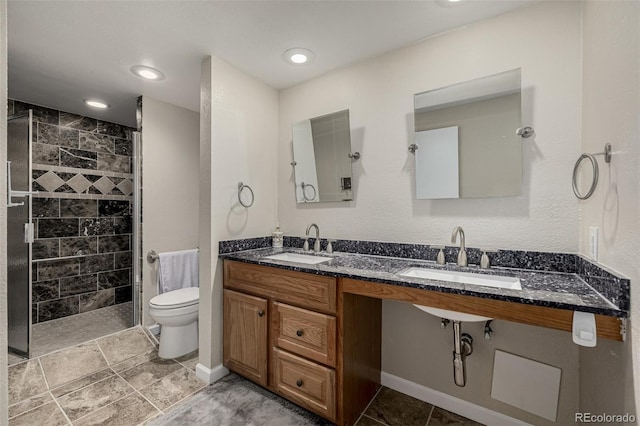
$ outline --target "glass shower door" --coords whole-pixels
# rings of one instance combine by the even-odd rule
[[[7,133],[7,255],[8,281],[7,293],[8,305],[8,345],[11,352],[26,357],[30,357],[31,319],[31,280],[32,276],[31,259],[31,243],[33,239],[33,226],[31,220],[31,144],[32,120],[31,111],[22,114],[10,116],[8,120]]]

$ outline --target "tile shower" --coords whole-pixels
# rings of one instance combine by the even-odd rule
[[[33,109],[32,147],[33,190],[40,193],[33,198],[33,221],[35,225],[35,240],[33,244],[32,323],[39,323],[131,301],[132,297],[132,197],[133,190],[132,155],[132,128],[70,113],[28,104],[15,100],[9,100],[8,110],[10,115]]]

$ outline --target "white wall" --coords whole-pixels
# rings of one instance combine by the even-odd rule
[[[229,64],[215,57],[209,57],[202,64],[201,92],[200,203],[201,292],[200,297],[200,364],[210,369],[218,369],[222,361],[222,262],[218,260],[218,243],[222,240],[267,236],[275,226],[277,190],[276,186],[278,113],[278,96],[277,91],[238,70]],[[250,185],[255,195],[254,205],[246,209],[238,204],[238,182]]]
[[[157,262],[150,265],[146,260],[146,253],[153,248],[157,253],[196,248],[198,244],[199,171],[195,165],[199,163],[199,113],[143,96],[142,107],[142,171],[143,239],[143,301],[143,325],[150,325],[155,322],[148,316],[148,301],[157,294]]]
[[[573,163],[581,151],[581,42],[582,6],[580,2],[543,2],[533,6],[469,26],[365,62],[329,74],[281,92],[279,123],[278,219],[286,235],[301,235],[310,222],[318,223],[323,237],[439,244],[448,243],[453,226],[460,225],[465,229],[469,246],[577,253],[579,248],[579,205],[571,190],[571,174]],[[522,70],[523,102],[523,124],[534,126],[536,137],[523,140],[523,195],[518,197],[452,200],[414,200],[414,157],[406,151],[413,133],[413,94],[520,67]],[[441,332],[437,319],[422,314],[410,305],[389,302],[383,304],[383,371],[535,424],[551,423],[489,398],[493,349],[501,349],[562,368],[563,375],[557,424],[571,424],[578,406],[578,348],[570,341],[570,334],[504,322],[496,323],[494,341],[484,342],[480,326],[468,326],[476,340],[477,351],[468,359],[468,386],[460,389],[453,385],[451,356],[452,331]],[[291,161],[291,123],[346,108],[350,109],[353,149],[363,155],[354,165],[355,202],[295,205]]]
[[[580,203],[582,215],[580,252],[589,254],[589,226],[597,226],[600,232],[599,249],[599,262],[616,270],[630,278],[632,286],[632,316],[628,345],[605,343],[594,349],[583,349],[580,354],[581,372],[580,410],[594,412],[634,413],[640,393],[640,303],[638,295],[640,274],[640,177],[640,10],[638,1],[618,1],[612,2],[586,1],[584,9],[583,108],[582,125],[582,151],[591,153],[602,152],[605,141],[611,143],[613,148],[612,162],[607,166],[599,156],[600,176],[598,188],[591,198]]]
[[[0,146],[4,147],[0,152],[0,164],[2,164],[2,176],[6,176],[7,118],[7,0],[0,0],[0,118]],[[6,225],[7,219],[6,199],[0,197],[0,245],[0,324],[7,324],[7,255],[6,251],[7,243],[6,239],[7,233]],[[3,326],[0,329],[0,374],[0,424],[6,424],[8,417],[8,369],[3,367],[7,365],[7,349],[8,345],[7,334],[7,327]],[[6,194],[6,179],[2,178],[0,182],[0,194]]]

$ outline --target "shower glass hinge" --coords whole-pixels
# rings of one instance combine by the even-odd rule
[[[26,244],[30,244],[34,242],[34,226],[32,222],[30,222],[24,224],[24,241]]]

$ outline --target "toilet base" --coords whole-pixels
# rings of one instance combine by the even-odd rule
[[[159,344],[158,356],[163,359],[170,359],[180,357],[198,349],[198,321],[195,321],[190,324],[181,326],[177,326],[161,325],[160,346]]]

